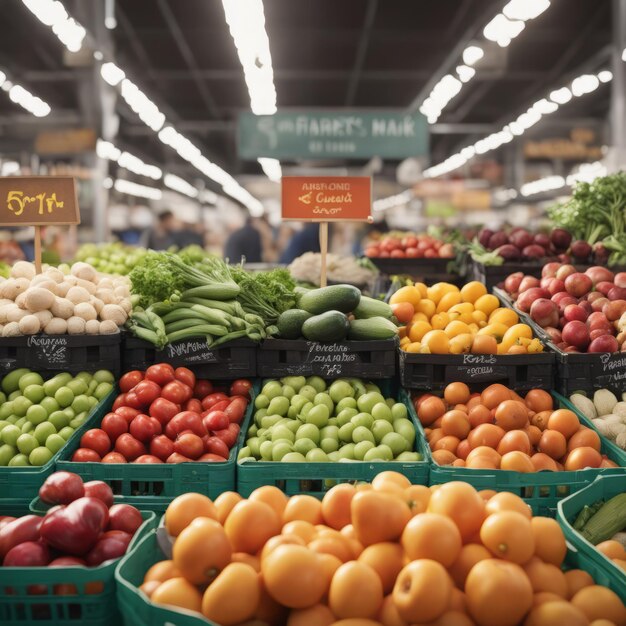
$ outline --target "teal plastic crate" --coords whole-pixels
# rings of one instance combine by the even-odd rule
[[[101,420],[109,410],[115,398],[115,390],[113,390],[99,403],[94,407],[84,424],[77,428],[60,451],[55,454],[49,462],[42,466],[36,467],[16,467],[0,466],[0,511],[9,510],[19,511],[21,509],[28,510],[30,502],[37,494],[39,489],[47,477],[55,471],[57,463],[66,450],[77,447],[83,434]]]
[[[626,476],[600,476],[587,486],[559,502],[558,507],[557,519],[562,528],[568,542],[572,545],[583,560],[585,565],[584,569],[591,572],[588,568],[593,567],[602,574],[607,585],[620,596],[621,600],[626,604],[626,573],[600,552],[584,536],[574,529],[572,525],[585,505],[590,505],[602,499],[606,501],[616,495],[626,492]]]
[[[51,626],[109,626],[118,622],[120,617],[116,599],[115,570],[120,558],[96,567],[75,566],[71,567],[0,567],[0,623],[4,626],[41,626],[47,624]],[[153,512],[142,512],[144,522],[135,534],[129,545],[128,554],[156,526],[156,518]]]
[[[589,469],[574,471],[562,471],[558,472],[544,471],[525,474],[506,470],[494,470],[472,469],[461,467],[441,466],[434,462],[428,446],[428,456],[430,463],[430,485],[446,483],[452,481],[465,481],[479,490],[488,489],[511,492],[523,498],[532,509],[535,515],[555,517],[557,512],[557,506],[559,502],[587,485],[598,476],[619,475],[626,482],[626,471],[623,467],[617,468]],[[606,446],[606,441],[601,441],[601,452],[620,465],[620,459],[614,456],[613,450]],[[569,408],[560,404],[562,398],[555,393],[551,394],[561,408]]]
[[[276,485],[288,495],[306,494],[321,498],[335,484],[347,482],[369,482],[379,473],[385,471],[395,471],[403,474],[409,478],[413,484],[427,485],[429,478],[428,445],[423,435],[417,431],[414,450],[422,454],[423,460],[418,462],[367,462],[361,461],[338,463],[289,463],[260,461],[238,463],[237,472],[237,490],[242,496],[246,497],[257,488],[264,485]],[[398,400],[406,405],[410,417],[418,430],[417,419],[409,398],[405,391],[401,389],[398,393]],[[389,390],[392,385],[388,384]]]
[[[176,464],[115,464],[71,461],[72,454],[78,447],[78,442],[64,448],[55,469],[73,472],[81,476],[85,481],[94,480],[102,480],[111,486],[115,495],[124,497],[124,501],[142,510],[161,512],[165,510],[173,498],[186,492],[197,492],[208,496],[213,499],[225,491],[235,490],[236,481],[236,459],[253,409],[256,392],[254,388],[236,445],[231,449],[229,459],[225,462],[191,462]]]

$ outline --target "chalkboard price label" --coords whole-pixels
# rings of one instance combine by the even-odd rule
[[[59,335],[59,336],[32,335],[27,337],[27,348],[34,348],[34,354],[38,355],[37,361],[44,365],[58,365],[68,362],[68,337]]]
[[[216,352],[210,349],[206,340],[189,340],[167,345],[167,353],[168,359],[192,364],[215,363],[219,361]]]

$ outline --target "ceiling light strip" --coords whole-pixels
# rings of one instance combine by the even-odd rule
[[[51,111],[51,107],[39,97],[35,96],[29,91],[20,85],[15,84],[8,80],[6,74],[0,70],[0,88],[7,93],[11,101],[17,104],[36,117],[46,117]]]
[[[37,19],[50,28],[57,37],[70,52],[79,52],[86,34],[86,30],[68,14],[62,3],[57,0],[22,0],[23,4],[34,14]]]
[[[138,175],[148,177],[154,180],[160,180],[163,175],[162,170],[156,166],[144,163],[141,159],[125,151],[122,151],[111,143],[98,138],[96,145],[96,153],[98,157],[116,162],[119,166],[128,170]]]
[[[264,173],[271,181],[276,182],[280,182],[282,177],[282,170],[279,159],[269,158],[258,158],[258,161],[262,168]]]

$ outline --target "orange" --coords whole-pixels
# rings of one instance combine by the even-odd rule
[[[479,297],[474,303],[475,309],[484,313],[488,316],[495,310],[499,307],[499,301],[497,297],[491,294],[486,294]]]
[[[583,612],[571,604],[563,600],[542,603],[534,607],[524,622],[524,626],[550,626],[553,624],[561,624],[569,626],[588,626],[589,622]]]
[[[376,490],[384,490],[383,485],[392,484],[396,486],[401,490],[403,490],[411,486],[410,480],[401,473],[392,471],[384,471],[376,475],[372,481],[372,487]]]
[[[441,428],[444,436],[454,436],[461,440],[466,438],[469,433],[471,428],[467,415],[459,410],[452,410],[445,413],[442,417],[442,423]]]
[[[397,576],[403,567],[405,555],[401,545],[396,543],[386,542],[382,542],[366,547],[358,558],[359,562],[367,564],[378,574],[383,586],[383,592],[386,594],[390,593],[393,588]]]
[[[384,598],[378,618],[379,622],[384,626],[409,626],[407,622],[401,618],[395,605],[392,595],[388,595]]]
[[[545,562],[560,567],[565,557],[567,550],[564,534],[560,526],[556,520],[546,517],[536,516],[531,519],[531,527],[534,538],[535,550],[535,555]]]
[[[436,303],[429,299],[423,298],[415,307],[415,312],[420,312],[426,315],[426,317],[430,319],[435,313],[436,309]]]
[[[253,619],[253,623],[280,624],[285,625],[289,611],[270,596],[265,586],[262,575],[259,574],[258,577],[260,593],[260,598]]]
[[[489,423],[485,423],[477,426],[469,433],[467,438],[470,446],[473,449],[483,446],[489,447],[495,450],[506,432],[500,427]]]
[[[462,547],[457,558],[448,570],[456,586],[460,589],[464,588],[466,579],[471,569],[477,562],[492,558],[491,554],[483,545],[472,543],[468,543]]]
[[[458,458],[452,453],[446,450],[437,450],[432,453],[432,457],[435,463],[439,465],[450,465],[454,463]]]
[[[617,541],[613,540],[608,540],[600,543],[595,546],[598,551],[599,551],[610,559],[619,559],[623,560],[626,559],[626,551],[621,543]]]
[[[297,535],[291,534],[281,534],[269,538],[260,551],[260,560],[262,561],[271,552],[279,546],[288,544],[305,546],[306,544],[304,540]]]
[[[518,565],[498,559],[488,559],[480,561],[473,566],[468,575],[465,585],[465,591],[469,613],[480,626],[515,626],[520,624],[532,605],[533,595],[531,584],[522,568]]]
[[[269,505],[281,519],[289,498],[280,489],[272,485],[265,485],[254,490],[248,497],[249,500],[263,502]]]
[[[568,441],[567,449],[570,453],[573,449],[581,447],[590,447],[600,453],[601,443],[599,435],[596,432],[589,428],[582,427],[577,432],[572,435]]]
[[[448,354],[449,352],[450,341],[444,330],[431,330],[424,335],[421,341],[422,346],[426,346],[431,354]]]
[[[416,321],[411,324],[408,332],[408,336],[411,342],[421,342],[421,341],[425,334],[432,330],[432,326],[428,322],[424,321]]]
[[[410,623],[423,622],[430,622],[440,617],[448,608],[452,594],[452,582],[445,568],[436,561],[428,559],[423,559],[412,561],[401,570],[393,590],[393,598],[400,617]]]
[[[251,555],[244,552],[234,552],[231,558],[231,562],[244,563],[251,566],[258,574],[261,570],[260,559],[257,555]]]
[[[547,392],[540,389],[531,389],[526,395],[524,399],[529,409],[537,413],[544,411],[553,411],[553,403],[552,396]]]
[[[520,513],[529,519],[532,519],[532,512],[529,506],[524,501],[524,500],[515,494],[508,492],[500,492],[492,496],[488,501],[485,508],[488,515],[490,515],[504,510],[513,511]]]
[[[421,485],[412,485],[404,491],[403,496],[404,500],[408,503],[413,515],[425,512],[427,509],[431,493],[428,487]]]
[[[590,447],[578,447],[569,452],[564,463],[564,469],[567,471],[574,471],[589,468],[599,468],[602,462],[602,456],[598,451]]]
[[[233,508],[224,525],[224,529],[234,551],[256,554],[270,537],[280,534],[281,530],[280,520],[274,510],[267,504],[257,501],[243,500]]]
[[[474,354],[497,354],[497,342],[495,338],[488,335],[476,335],[473,340],[471,347],[470,352]]]
[[[315,553],[302,546],[292,545],[282,545],[273,550],[262,562],[262,573],[265,586],[271,597],[281,604],[289,608],[305,608],[313,606],[319,602],[328,589],[329,583],[322,561]]]
[[[558,471],[558,468],[554,459],[553,459],[546,454],[538,452],[532,455],[531,460],[535,471],[540,471],[544,470],[553,471]]]
[[[522,430],[509,430],[503,437],[498,445],[497,451],[501,455],[514,451],[519,451],[530,456],[531,447],[528,435]]]
[[[455,523],[447,516],[434,513],[422,513],[412,518],[405,527],[401,540],[402,546],[409,560],[424,559],[433,559],[448,568],[458,557],[462,546],[461,535]]]
[[[351,523],[350,508],[350,504],[352,499],[357,492],[353,485],[346,483],[333,486],[323,497],[321,507],[322,516],[326,524],[338,530]]]
[[[537,445],[537,449],[551,458],[557,460],[561,458],[565,455],[567,448],[567,442],[565,437],[560,431],[547,429],[542,432],[542,434]]]
[[[223,526],[215,520],[208,518],[197,518],[186,528],[181,532],[174,544],[172,551],[173,562],[175,566],[187,580],[195,584],[203,584],[211,582],[226,566],[231,561],[232,549]]]
[[[396,304],[406,302],[410,303],[415,307],[420,303],[422,296],[419,289],[414,286],[406,286],[399,289],[390,297],[389,304]]]
[[[616,594],[608,588],[596,585],[592,585],[584,588],[578,591],[571,600],[572,605],[581,610],[585,615],[589,621],[600,619],[606,619],[613,622],[617,626],[626,626],[626,608]]]
[[[352,523],[357,539],[365,546],[384,541],[393,541],[399,539],[407,523],[412,516],[408,504],[398,496],[388,493],[373,491],[364,491],[356,494],[352,500],[351,507]]]
[[[480,403],[489,409],[495,409],[501,403],[508,400],[511,400],[511,391],[505,386],[496,382],[495,384],[490,385],[483,390],[480,397]]]
[[[374,618],[378,613],[381,607],[383,599],[383,588],[381,580],[375,570],[364,562],[352,561],[342,565],[335,573],[330,584],[328,598],[329,609],[339,618]]]
[[[297,495],[289,498],[283,514],[283,523],[298,520],[307,521],[314,525],[322,523],[323,519],[322,514],[322,506],[320,500],[308,495]]]
[[[327,606],[322,604],[317,604],[308,608],[292,610],[287,620],[286,626],[329,626],[335,621],[335,617]]]
[[[481,297],[487,294],[487,290],[484,284],[478,281],[472,281],[467,283],[461,288],[460,293],[463,302],[467,302],[474,303]]]
[[[450,292],[443,295],[437,306],[436,312],[448,312],[450,308],[461,303],[461,294],[458,292]]]
[[[564,599],[560,596],[551,592],[540,592],[533,595],[533,606],[537,606],[544,603],[556,601],[559,602]]]
[[[568,599],[571,599],[577,592],[586,587],[594,585],[594,581],[590,574],[585,571],[578,569],[565,571],[565,577],[568,588]]]
[[[524,473],[531,473],[535,471],[534,466],[529,456],[519,451],[513,451],[503,455],[500,464],[500,469],[505,470],[509,470]]]
[[[553,593],[559,596],[563,599],[567,598],[568,589],[564,574],[559,567],[551,564],[542,562],[539,558],[533,557],[529,562],[525,564],[524,569],[531,583],[534,593],[545,592]]]
[[[441,485],[431,496],[428,511],[432,513],[438,513],[449,516],[459,528],[463,542],[480,530],[485,516],[485,505],[483,500],[472,486],[464,482],[454,481]]]
[[[206,496],[196,493],[186,493],[175,498],[169,505],[165,513],[165,526],[169,535],[175,537],[196,518],[201,517],[206,517],[214,519],[218,519],[218,512],[214,503]]]
[[[446,412],[446,406],[441,398],[434,396],[429,396],[420,403],[417,409],[417,413],[421,423],[425,426],[429,426]]]
[[[200,612],[202,604],[202,597],[197,588],[184,578],[178,577],[169,579],[161,583],[152,593],[150,600],[156,604],[159,604],[183,608],[188,610]]]
[[[352,559],[352,550],[351,550],[347,539],[345,539],[339,535],[338,537],[326,536],[320,536],[308,544],[308,548],[319,554],[330,554],[338,558],[342,563]]]
[[[217,509],[217,520],[223,525],[231,511],[237,503],[243,499],[241,495],[235,492],[229,491],[221,494],[216,498],[214,503]]]
[[[444,398],[449,405],[464,404],[470,399],[470,392],[469,388],[465,383],[459,382],[455,382],[447,385],[444,391]]]
[[[488,319],[489,323],[501,323],[509,327],[516,325],[519,321],[519,317],[517,313],[511,309],[500,307],[491,312]]]
[[[578,431],[580,426],[580,423],[575,413],[567,409],[558,409],[552,413],[548,421],[548,429],[559,431],[567,440]]]
[[[231,626],[252,618],[256,612],[260,599],[261,591],[257,572],[249,565],[242,563],[230,563],[219,575],[206,590],[202,599],[202,612],[205,617],[224,626]]]
[[[518,430],[524,428],[528,423],[528,409],[522,402],[514,400],[506,400],[497,406],[495,414],[495,421],[496,425],[502,428],[506,431]]]
[[[181,572],[177,569],[172,560],[165,560],[156,563],[148,569],[144,577],[144,582],[156,581],[161,582],[176,577],[181,577]]]
[[[299,520],[295,520],[284,525],[281,532],[284,535],[297,535],[306,543],[312,541],[317,535],[317,529],[309,522]]]
[[[139,590],[146,594],[150,599],[156,589],[160,586],[162,581],[153,580],[145,582],[139,586]],[[59,592],[61,585],[54,585],[54,591],[55,595],[66,595]],[[78,594],[76,589],[72,584],[72,594]]]
[[[488,516],[480,530],[480,538],[484,545],[497,557],[520,564],[526,563],[534,555],[534,538],[530,521],[526,516],[514,511],[502,511]]]

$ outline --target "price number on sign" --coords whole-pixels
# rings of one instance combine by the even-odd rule
[[[16,217],[21,216],[28,205],[34,204],[37,215],[52,214],[55,210],[64,208],[65,204],[63,200],[58,200],[56,192],[48,194],[45,192],[30,196],[23,191],[19,190],[9,190],[6,197],[6,201],[8,210],[13,212]]]

